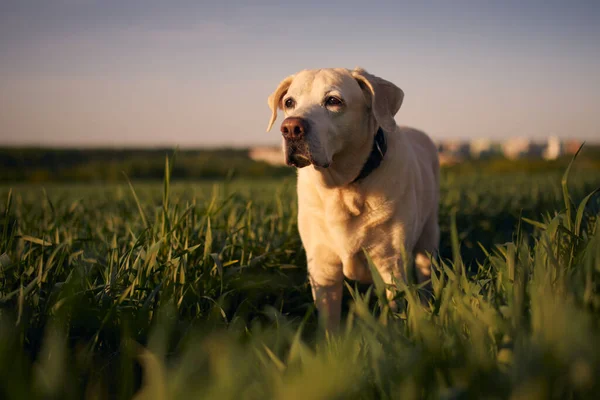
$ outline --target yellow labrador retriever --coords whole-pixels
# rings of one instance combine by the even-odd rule
[[[436,146],[425,133],[411,128],[397,126],[394,117],[403,102],[403,91],[391,82],[370,74],[360,68],[352,70],[338,68],[332,69],[304,70],[283,80],[267,100],[272,112],[267,131],[271,129],[277,117],[277,108],[282,109],[286,117],[281,126],[284,153],[287,164],[298,168],[297,188],[299,205],[298,214],[298,228],[307,255],[308,273],[313,295],[321,322],[330,330],[339,327],[344,277],[369,284],[372,279],[362,248],[366,250],[387,285],[404,278],[404,260],[414,258],[419,283],[429,279],[431,264],[428,254],[436,253],[439,242],[438,209],[439,193],[439,164]]]

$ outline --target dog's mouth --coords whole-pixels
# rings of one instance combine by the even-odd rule
[[[312,164],[313,162],[308,149],[306,142],[302,141],[286,141],[286,147],[285,151],[286,159],[286,164],[298,168],[302,168]]]
[[[285,140],[284,143],[286,164],[298,168],[303,168],[312,165],[319,169],[325,169],[329,167],[330,163],[328,162],[321,162],[313,157],[313,155],[310,150],[307,142],[303,140]]]
[[[330,163],[321,163],[315,160],[312,156],[309,151],[299,151],[301,150],[290,148],[289,145],[286,149],[286,164],[298,168],[303,168],[307,166],[312,165],[319,169],[325,169],[329,167]]]
[[[293,166],[297,168],[302,168],[312,164],[312,163],[309,157],[303,154],[295,153],[297,154],[292,154],[288,156],[286,161],[288,165]]]

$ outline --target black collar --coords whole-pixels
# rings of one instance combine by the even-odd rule
[[[362,168],[359,174],[352,182],[352,184],[366,177],[367,176],[380,165],[382,161],[387,150],[387,144],[383,130],[380,127],[377,132],[374,139],[371,151],[368,158]]]

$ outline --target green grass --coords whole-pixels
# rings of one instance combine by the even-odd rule
[[[443,174],[441,214],[442,244],[433,279],[435,298],[430,307],[422,307],[416,300],[415,286],[397,287],[401,308],[392,314],[379,287],[358,287],[349,281],[345,295],[345,324],[340,336],[327,336],[318,330],[306,277],[304,256],[296,225],[295,180],[171,183],[167,172],[163,184],[134,182],[115,185],[17,185],[0,189],[5,204],[0,209],[0,398],[160,398],[252,399],[447,398],[594,398],[600,388],[600,254],[600,234],[595,227],[600,203],[598,197],[587,197],[600,182],[594,174],[579,174],[575,168],[562,186],[560,174],[467,174],[448,171]]]

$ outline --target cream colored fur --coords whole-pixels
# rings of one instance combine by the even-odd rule
[[[313,164],[298,170],[297,187],[299,207],[298,214],[298,229],[307,255],[308,273],[313,295],[321,320],[330,329],[337,329],[340,321],[342,289],[344,277],[366,283],[371,282],[371,276],[362,249],[367,251],[385,282],[390,285],[395,280],[404,279],[403,251],[414,259],[419,283],[429,279],[431,265],[429,255],[437,251],[439,240],[438,213],[439,191],[439,166],[436,146],[425,133],[415,129],[397,126],[394,117],[402,103],[404,94],[396,85],[358,68],[354,70],[338,69],[305,70],[284,79],[268,100],[272,113],[268,127],[269,131],[277,118],[277,112],[290,96],[295,102],[293,109],[285,109],[285,116],[305,118],[312,128],[306,138],[313,160]],[[374,136],[380,126],[385,132],[388,148],[381,165],[365,178],[355,183],[351,183],[359,173],[371,150]],[[343,100],[343,106],[333,111],[323,105],[323,99],[332,94]]]

